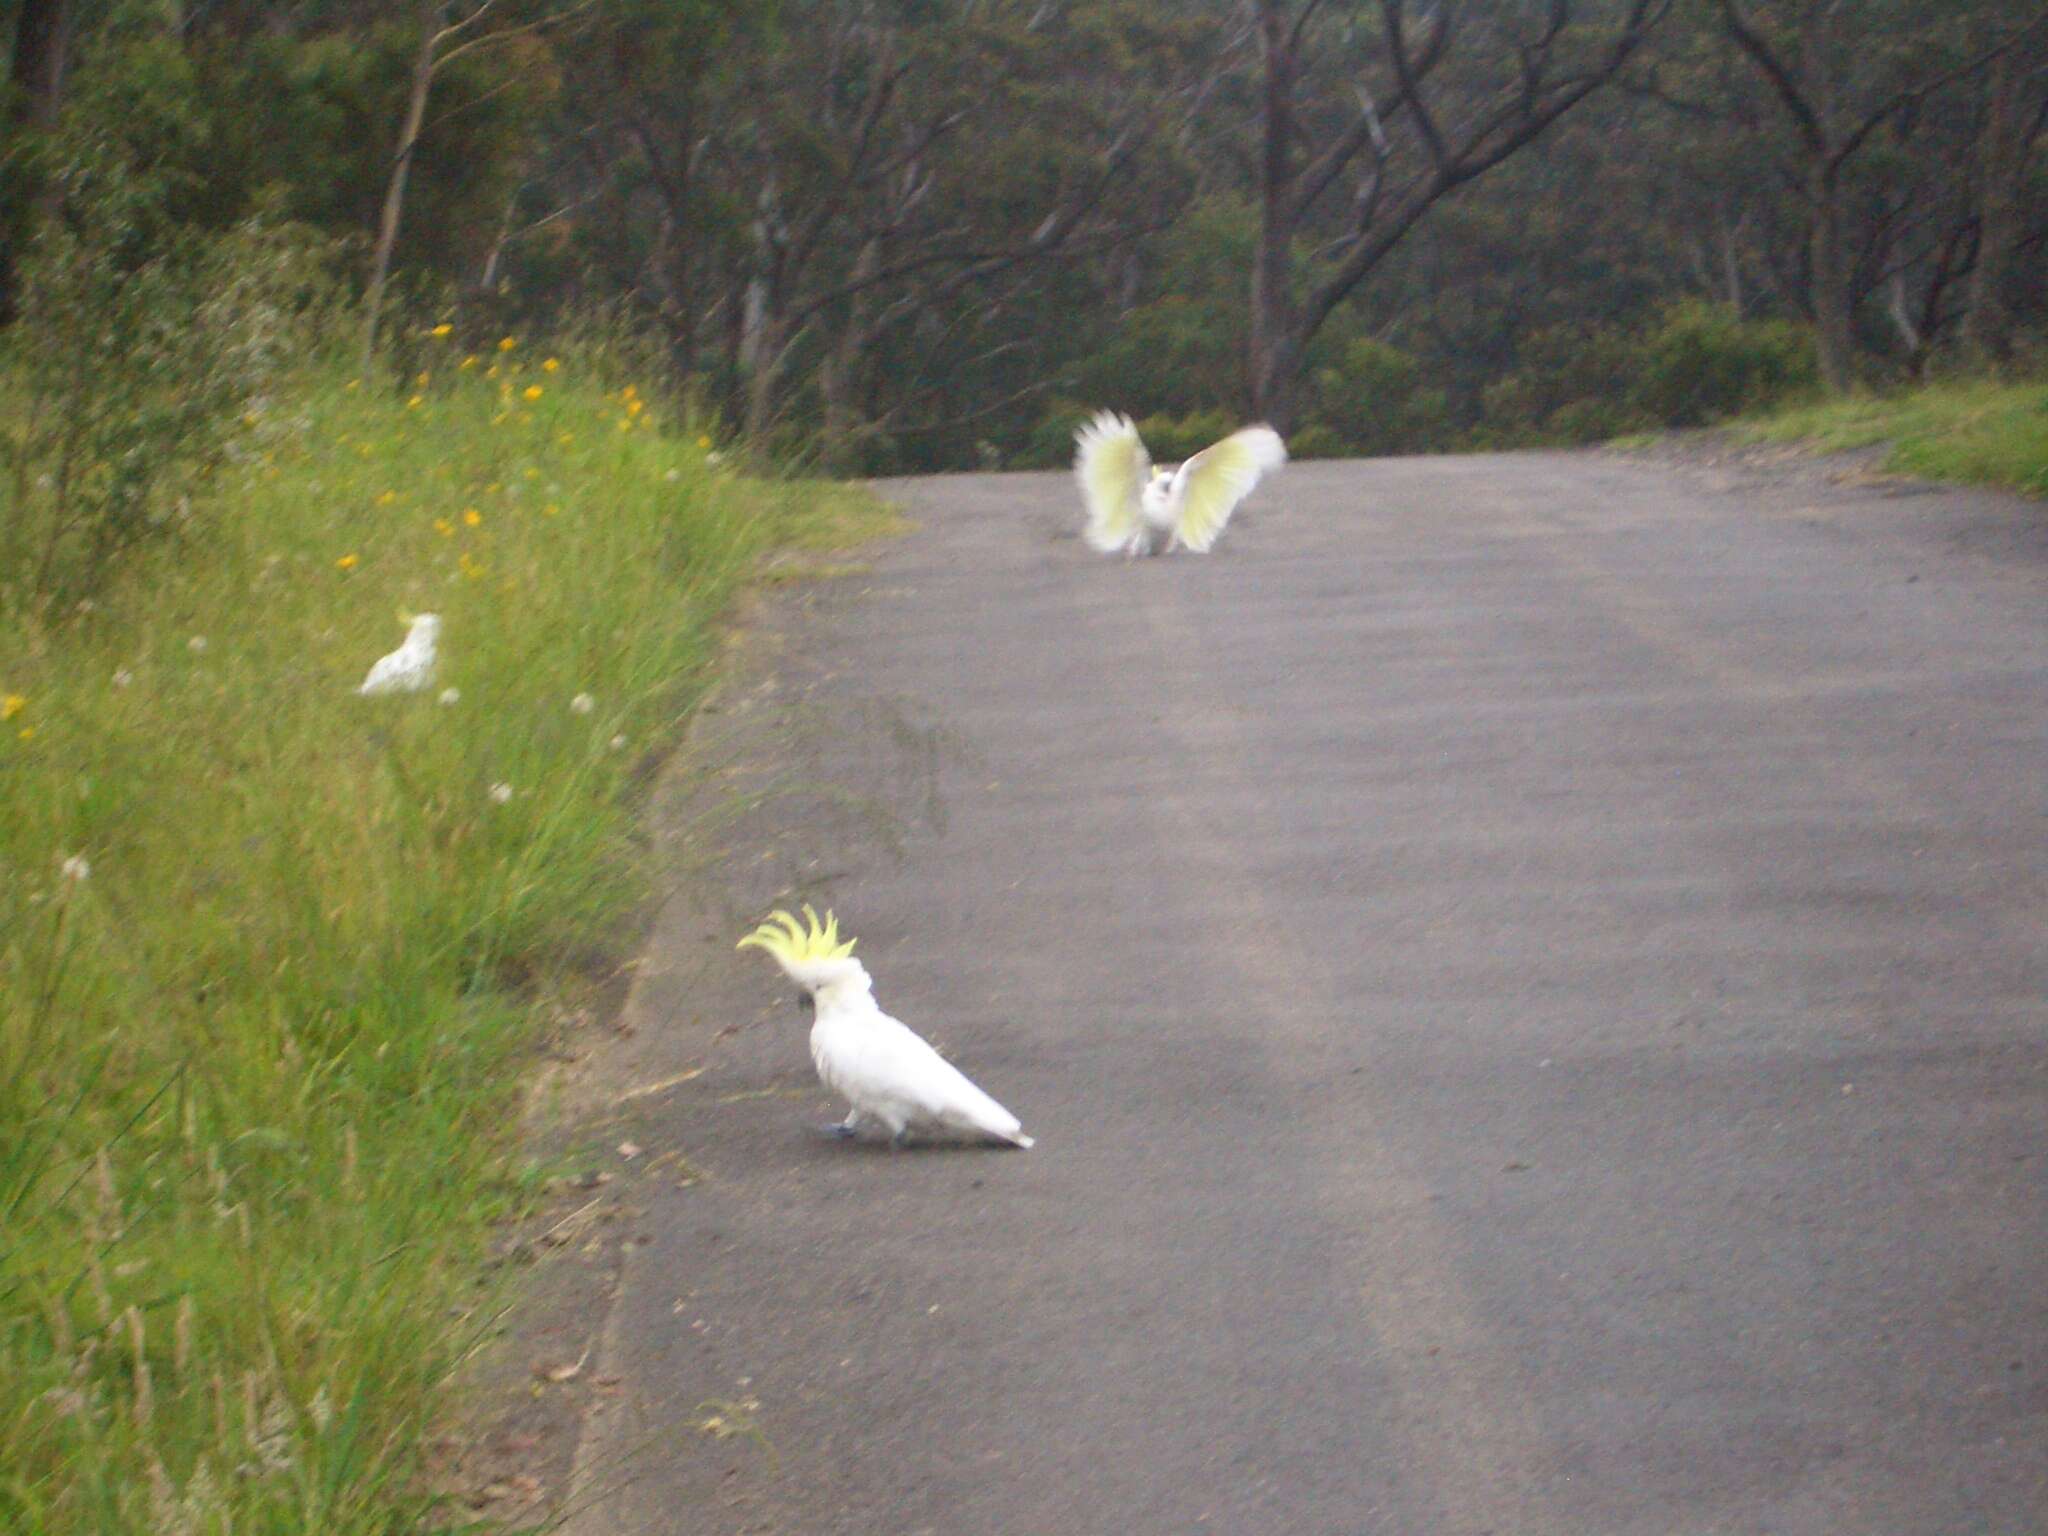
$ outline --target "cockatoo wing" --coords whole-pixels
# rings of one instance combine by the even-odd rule
[[[856,1019],[823,1021],[813,1035],[813,1056],[821,1078],[858,1110],[915,1124],[928,1124],[1030,1146],[1017,1118],[977,1086],[910,1028],[876,1009]]]
[[[1137,529],[1141,493],[1150,475],[1151,459],[1133,422],[1127,417],[1104,410],[1076,432],[1075,474],[1089,518],[1083,535],[1092,548],[1105,553],[1125,548]]]
[[[1284,442],[1269,426],[1246,427],[1188,459],[1176,472],[1169,494],[1176,512],[1175,536],[1181,544],[1198,553],[1209,550],[1235,510],[1264,474],[1281,466],[1287,458]]]

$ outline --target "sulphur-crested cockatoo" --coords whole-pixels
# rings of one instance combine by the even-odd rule
[[[399,648],[377,660],[357,691],[365,697],[422,691],[432,683],[437,662],[436,644],[441,620],[436,614],[426,613],[413,618],[405,641]]]
[[[815,1019],[810,1036],[811,1055],[821,1081],[848,1101],[852,1112],[830,1130],[836,1135],[853,1136],[869,1121],[885,1130],[899,1146],[911,1130],[973,1136],[1026,1149],[1034,1145],[1016,1117],[987,1095],[910,1028],[880,1010],[872,997],[870,976],[852,954],[854,940],[840,941],[834,915],[828,911],[821,927],[814,909],[805,905],[803,923],[780,909],[737,946],[764,949],[814,1001]]]
[[[1287,454],[1280,436],[1264,424],[1246,427],[1190,458],[1175,471],[1153,465],[1133,421],[1105,410],[1077,431],[1075,471],[1087,512],[1086,541],[1104,553],[1157,554],[1176,547],[1207,553],[1237,507],[1264,474],[1284,464]]]

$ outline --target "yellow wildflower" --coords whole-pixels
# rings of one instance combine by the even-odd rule
[[[32,740],[36,734],[36,728],[33,726],[26,726],[21,728],[18,734],[20,740],[24,742]]]
[[[352,570],[359,562],[359,557],[356,553],[351,552],[337,559],[336,564],[337,568],[343,571]]]
[[[496,379],[499,375],[500,371],[497,365],[494,364],[486,369],[485,377],[489,379]]]
[[[481,525],[482,517],[479,511],[473,507],[464,508],[462,516],[463,521],[467,526],[476,527]]]
[[[0,697],[0,721],[11,720],[25,709],[27,701],[24,696],[10,693]]]
[[[709,450],[712,446],[712,439],[707,435],[700,435],[697,441],[697,445],[700,449]]]
[[[541,365],[543,371],[550,373],[557,372],[560,366],[558,359],[549,356]]]
[[[479,360],[475,354],[465,355],[458,367],[458,371],[467,371],[476,366]]]
[[[544,393],[542,386],[536,384],[527,386],[523,392],[523,398],[529,401],[536,401],[542,397]]]
[[[628,400],[626,407],[629,416],[638,416],[644,409],[644,402],[637,398]]]
[[[443,338],[451,334],[453,326],[449,323],[443,322],[429,329],[428,335],[437,338]]]
[[[547,503],[542,509],[543,515],[550,516],[558,515],[560,511],[559,505],[555,503]]]
[[[574,433],[565,431],[559,434],[557,441],[559,445],[566,447],[570,445],[574,442]]]
[[[622,417],[617,421],[617,426],[620,431],[630,431],[633,424],[630,417]]]
[[[538,479],[540,476],[540,472],[536,467],[528,466],[522,472],[523,478],[530,480]]]
[[[409,410],[418,408],[423,402],[423,396],[419,394],[414,394],[407,399],[406,408]]]
[[[344,385],[344,392],[354,392],[360,387],[360,380],[351,378]]]
[[[388,506],[394,504],[398,499],[398,495],[395,490],[385,489],[375,499],[377,506]]]
[[[454,523],[445,518],[436,518],[433,525],[436,531],[444,537],[452,537],[455,531]]]
[[[628,383],[621,392],[620,397],[623,400],[630,400],[637,396],[637,387]]]
[[[518,344],[517,338],[507,335],[498,342],[498,350],[502,352],[509,352],[516,348]]]

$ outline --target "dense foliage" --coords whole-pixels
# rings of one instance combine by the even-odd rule
[[[1085,405],[1113,404],[1142,417],[1239,416],[1267,404],[1309,450],[1375,452],[1552,439],[1708,419],[1791,388],[1915,378],[1956,361],[2024,366],[2043,325],[2048,27],[2024,0],[1463,0],[1063,0],[317,0],[216,0],[169,11],[128,0],[10,0],[0,26],[16,46],[4,217],[15,254],[54,205],[34,147],[90,123],[167,188],[175,219],[221,231],[263,212],[345,241],[337,270],[361,285],[401,166],[391,253],[397,300],[533,329],[600,305],[662,339],[673,371],[757,440],[856,470],[1043,461],[1064,453],[1065,427]],[[69,22],[61,86],[39,91],[31,49],[49,12]],[[1281,290],[1252,303],[1255,272],[1277,270]],[[424,81],[416,144],[405,133],[410,95]]]

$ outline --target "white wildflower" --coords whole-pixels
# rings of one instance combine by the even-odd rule
[[[60,870],[63,877],[72,881],[83,882],[91,876],[91,866],[86,857],[81,854],[74,854],[62,859]]]
[[[458,703],[461,697],[460,690],[452,686],[442,690],[438,697],[438,703],[444,707],[452,706]]]
[[[495,803],[501,805],[507,804],[512,799],[514,791],[511,785],[505,782],[493,783],[489,791],[489,797]]]
[[[113,686],[119,689],[126,689],[134,682],[134,674],[130,669],[123,667],[116,670],[112,677]]]
[[[595,704],[594,698],[588,692],[581,692],[573,697],[569,706],[572,713],[579,715],[589,715],[594,710]]]
[[[616,752],[622,750],[627,742],[627,737],[623,734],[618,734],[611,738],[609,745],[611,751]]]
[[[203,635],[194,635],[187,640],[188,650],[196,654],[205,652],[208,646],[208,639]]]

